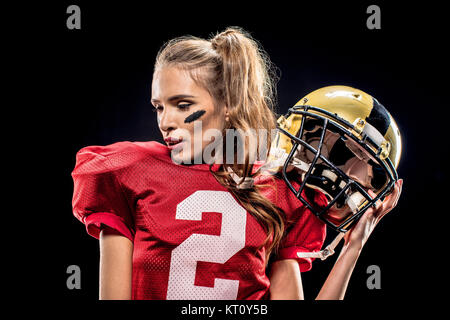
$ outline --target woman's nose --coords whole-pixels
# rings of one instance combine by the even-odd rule
[[[158,118],[158,123],[160,130],[167,132],[176,129],[176,120],[171,111],[166,108],[165,108]]]

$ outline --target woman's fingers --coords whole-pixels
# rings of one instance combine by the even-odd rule
[[[403,180],[401,179],[395,183],[395,184],[393,192],[385,199],[386,208],[392,209],[397,205],[399,197],[400,197]]]
[[[393,192],[386,197],[382,203],[380,207],[377,207],[377,214],[376,214],[380,219],[394,208],[395,208],[398,202],[399,197],[400,197],[403,181],[404,180],[400,179],[395,184]]]
[[[346,234],[346,241],[360,241],[364,244],[367,239],[373,230],[384,215],[393,209],[396,205],[400,196],[403,181],[400,180],[395,183],[394,190],[389,195],[385,197],[384,201],[377,200],[374,206],[370,208],[365,212],[357,223],[352,229],[350,233]],[[372,190],[368,190],[369,195],[375,199],[376,195]]]
[[[377,200],[374,207],[367,211],[372,211],[368,214],[371,214],[379,219],[380,219],[397,205],[399,197],[400,197],[403,180],[401,179],[396,182],[393,190],[383,201]],[[372,190],[368,190],[369,195],[374,198],[376,195]]]
[[[403,179],[399,179],[396,184],[397,184],[396,187],[398,187],[396,191],[397,191],[397,193],[396,198],[394,203],[394,207],[396,206],[400,197],[402,191]]]

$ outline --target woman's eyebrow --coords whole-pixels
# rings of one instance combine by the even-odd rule
[[[183,94],[177,94],[179,95],[175,95],[168,98],[168,101],[171,102],[187,98],[195,98],[195,96]],[[152,97],[151,101],[152,103],[156,103],[160,101],[157,99],[153,99]]]
[[[195,97],[191,95],[179,94],[181,95],[176,95],[171,97],[168,99],[170,102],[182,99],[189,98],[195,98]]]

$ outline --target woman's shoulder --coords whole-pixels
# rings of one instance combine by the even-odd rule
[[[79,150],[76,155],[76,164],[75,171],[82,169],[82,171],[86,173],[91,171],[96,172],[100,170],[112,170],[130,166],[131,165],[138,163],[145,159],[169,157],[170,159],[170,153],[167,147],[155,141],[136,142],[126,141],[122,141],[107,145],[93,145],[85,147]]]

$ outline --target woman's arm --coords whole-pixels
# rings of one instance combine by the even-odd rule
[[[403,180],[398,180],[392,193],[386,197],[384,201],[378,203],[377,208],[372,208],[366,211],[357,223],[345,236],[345,242],[340,254],[334,266],[321,289],[316,299],[319,300],[339,300],[343,299],[352,273],[362,249],[375,227],[383,216],[393,209],[397,204],[401,191]],[[376,196],[375,195],[369,190],[372,196]]]
[[[361,250],[354,247],[349,247],[348,245],[344,245],[338,258],[321,289],[315,300],[343,300],[352,273],[355,266]]]
[[[284,260],[280,260],[273,263],[271,267],[271,271],[269,276],[270,280],[270,300],[303,300],[304,298],[302,283],[300,275],[300,271],[298,262],[293,259],[288,259]]]
[[[100,286],[99,299],[104,300],[126,300],[131,299],[132,265],[133,243],[127,238],[118,233],[114,230],[106,227],[107,228],[102,228],[100,235]]]

